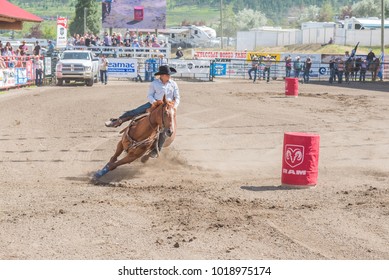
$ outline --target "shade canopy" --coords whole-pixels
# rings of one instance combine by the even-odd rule
[[[43,21],[43,19],[33,14],[28,12],[17,6],[5,0],[0,0],[0,30],[21,30],[22,28],[23,22],[27,21],[28,22],[39,22]]]

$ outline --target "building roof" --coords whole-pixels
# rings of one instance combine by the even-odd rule
[[[0,0],[0,21],[3,22],[11,22],[22,21],[35,22],[39,22],[43,21],[43,19],[33,14],[28,12],[17,6],[5,0]]]
[[[381,19],[363,18],[355,18],[355,20],[359,22],[362,26],[362,27],[367,28],[381,28]],[[389,22],[388,20],[384,20],[384,28],[388,28],[389,26]]]
[[[378,17],[362,18],[358,18],[353,17],[349,18],[346,18],[348,19],[337,21],[340,23],[347,29],[354,29],[354,27],[350,27],[347,25],[354,24],[358,24],[361,26],[355,26],[355,29],[374,29],[381,28],[381,19],[377,18]],[[384,28],[389,28],[389,20],[385,18],[384,23]]]

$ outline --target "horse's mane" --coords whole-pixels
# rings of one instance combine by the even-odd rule
[[[164,102],[163,100],[157,100],[157,101],[153,103],[151,107],[148,109],[150,113],[160,106],[160,105],[165,103]],[[174,106],[174,101],[167,101],[166,99],[166,104],[168,104],[170,106]]]
[[[155,110],[157,108],[162,104],[163,104],[163,101],[161,100],[157,100],[157,101],[153,103],[149,110],[151,112]]]

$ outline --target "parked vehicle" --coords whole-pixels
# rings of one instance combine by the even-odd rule
[[[173,48],[178,47],[188,48],[189,47],[208,47],[212,46],[212,41],[216,39],[216,31],[210,27],[204,26],[199,26],[192,25],[188,26],[182,26],[169,29],[168,33],[169,35],[169,41]]]
[[[58,86],[62,86],[63,82],[68,83],[71,81],[80,81],[84,82],[88,86],[93,86],[94,82],[98,82],[99,74],[99,58],[90,51],[86,50],[65,50],[61,55],[59,60],[56,65],[56,83]]]

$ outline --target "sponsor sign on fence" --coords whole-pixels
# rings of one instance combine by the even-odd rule
[[[109,77],[124,78],[135,78],[137,75],[138,64],[137,59],[114,58],[113,58],[110,58],[109,61],[108,70],[107,72]]]

